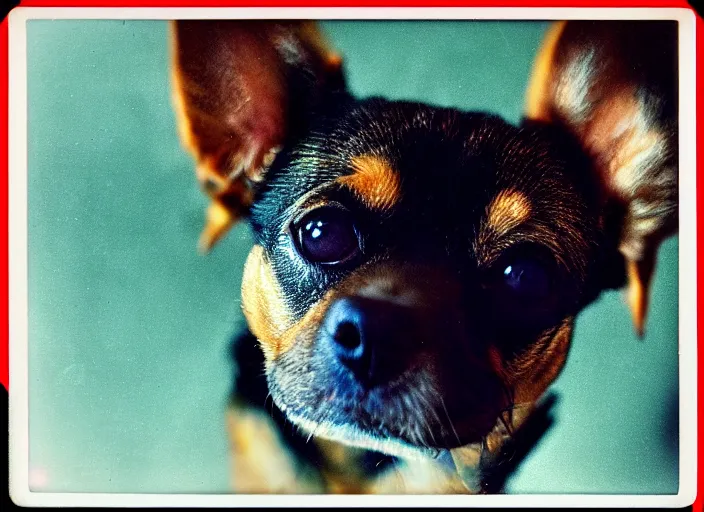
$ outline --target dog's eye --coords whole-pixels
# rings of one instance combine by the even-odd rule
[[[338,264],[347,261],[357,254],[359,250],[359,237],[353,220],[349,212],[339,208],[327,207],[321,207],[307,214],[299,221],[294,223],[292,230],[296,239],[299,251],[304,258],[312,262],[326,264]]]
[[[523,325],[543,325],[551,322],[561,309],[560,300],[559,272],[553,259],[541,251],[529,246],[518,248],[499,260],[489,274],[486,284],[491,300],[491,308],[501,321],[517,327]]]
[[[544,265],[535,260],[524,258],[520,258],[512,261],[503,268],[503,282],[506,288],[511,292],[515,294],[517,298],[530,301],[535,300],[541,301],[549,296],[551,291],[551,280],[548,272]]]

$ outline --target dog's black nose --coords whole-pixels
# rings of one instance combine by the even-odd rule
[[[404,357],[397,352],[401,349],[399,341],[410,335],[409,328],[412,318],[409,308],[383,300],[360,297],[347,297],[336,300],[329,309],[323,324],[323,337],[330,345],[337,359],[352,372],[360,383],[371,386],[392,378],[400,369]]]

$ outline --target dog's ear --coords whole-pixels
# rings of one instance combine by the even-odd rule
[[[234,21],[193,20],[171,22],[173,99],[182,142],[195,158],[197,177],[204,191],[211,199],[205,227],[200,242],[201,249],[206,250],[225,234],[231,225],[246,214],[252,202],[257,185],[262,182],[277,153],[302,127],[306,112],[326,90],[344,88],[344,80],[339,56],[330,50],[314,22]]]
[[[677,23],[668,21],[572,21],[556,23],[548,32],[543,47],[538,55],[527,93],[526,118],[556,124],[568,130],[577,140],[591,160],[602,194],[604,231],[613,233],[617,239],[613,241],[625,260],[629,291],[628,298],[636,331],[642,336],[648,304],[649,288],[658,249],[662,241],[676,231],[678,223],[678,78]]]

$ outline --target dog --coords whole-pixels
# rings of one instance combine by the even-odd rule
[[[227,421],[231,444],[234,491],[246,493],[501,493],[501,468],[549,423],[540,400],[563,367],[568,354],[575,317],[604,290],[626,287],[635,330],[642,335],[658,248],[678,227],[677,23],[666,21],[574,21],[553,23],[538,54],[526,94],[525,119],[515,126],[493,115],[380,98],[357,99],[347,91],[343,62],[312,21],[172,21],[171,42],[174,102],[181,140],[196,162],[197,180],[210,201],[200,245],[206,252],[240,219],[250,223],[255,242],[245,264],[241,302],[249,330],[232,344],[237,370]]]

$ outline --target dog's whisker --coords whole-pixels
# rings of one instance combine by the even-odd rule
[[[324,423],[328,420],[332,413],[333,412],[329,409],[323,409],[318,412],[316,421],[316,425],[311,431],[307,437],[306,444],[309,443],[312,438],[317,434]]]
[[[310,432],[306,439],[306,444],[308,444],[313,437],[314,433],[316,429],[312,429],[314,430]]]
[[[268,407],[269,413],[271,418],[273,419],[274,415],[274,404],[273,399],[270,390],[264,400],[263,407],[266,412],[267,408],[267,403],[270,399],[270,407]]]
[[[459,436],[451,419],[447,409],[444,401],[441,395],[438,395],[441,404],[446,416],[452,431],[457,441],[460,446],[462,444]]]
[[[402,463],[400,460],[394,459],[392,461],[392,466],[395,472],[398,476],[400,483],[399,487],[399,491],[403,492],[408,486],[404,477],[402,469],[400,467]]]
[[[419,393],[414,393],[413,398],[414,401],[418,402],[418,410],[429,411],[433,415],[437,423],[442,424],[440,421],[434,408],[430,406],[430,405],[423,395]],[[432,428],[425,418],[424,414],[420,414],[419,417],[424,424],[425,428],[429,435],[434,445],[438,444],[437,443],[434,433]]]

